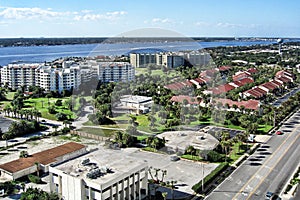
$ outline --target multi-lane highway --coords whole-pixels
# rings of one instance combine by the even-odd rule
[[[269,141],[264,144],[239,167],[221,184],[205,199],[209,200],[227,199],[246,200],[251,199],[255,200],[260,199],[265,199],[265,195],[267,191],[279,194],[299,163],[300,159],[300,112],[296,112],[290,119],[286,121],[280,129],[285,134],[281,135],[274,135]]]

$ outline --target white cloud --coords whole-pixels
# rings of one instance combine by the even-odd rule
[[[59,17],[64,15],[64,13],[62,12],[57,12],[53,11],[49,8],[47,9],[43,9],[35,7],[31,8],[21,8],[7,7],[0,11],[0,17],[4,18],[5,19],[17,19],[15,20],[24,19],[38,19],[45,18],[43,19]]]
[[[144,20],[144,24],[149,24],[153,26],[165,25],[168,24],[168,25],[173,24],[183,24],[183,22],[176,22],[168,18],[154,18],[150,20]]]
[[[202,27],[206,27],[212,25],[206,22],[201,21],[197,21],[199,22],[193,23],[197,26]]]
[[[0,7],[0,18],[8,20],[8,19],[13,20],[27,20],[36,19],[42,22],[45,20],[54,19],[58,19],[67,20],[67,22],[75,20],[87,20],[85,21],[92,20],[108,20],[113,21],[118,19],[122,16],[127,14],[127,12],[123,11],[119,11],[107,12],[103,14],[98,14],[96,13],[92,10],[70,11],[61,12],[55,11],[50,8],[43,9],[41,8],[35,7],[31,8],[27,7],[22,8],[8,7]]]
[[[162,18],[155,18],[151,20],[153,21],[151,22],[156,23],[172,23],[172,21],[168,18],[160,19]]]
[[[128,13],[124,11],[120,11],[108,12],[104,14],[94,14],[90,12],[92,11],[83,11],[81,12],[85,14],[80,15],[76,15],[74,18],[74,20],[94,20],[92,21],[101,20],[108,20],[112,21],[118,19],[122,16],[127,14]]]
[[[216,27],[223,28],[256,28],[260,26],[259,24],[238,24],[230,23],[224,22],[226,23],[220,22],[222,23],[218,23],[217,22]]]

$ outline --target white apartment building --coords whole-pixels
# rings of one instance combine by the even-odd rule
[[[85,199],[92,200],[140,200],[145,198],[148,194],[148,170],[147,163],[143,161],[138,161],[119,153],[113,153],[109,150],[100,149],[98,150],[77,158],[64,163],[50,166],[49,170],[50,180],[50,190],[59,194],[64,200],[81,200]]]
[[[1,68],[1,84],[4,85],[8,85],[8,87],[14,90],[15,90],[23,86],[28,87],[32,85],[35,85],[36,69],[42,65],[38,64],[34,63],[36,64],[10,64]]]
[[[81,75],[79,66],[66,66],[62,68],[55,68],[51,66],[46,66],[42,64],[10,64],[1,68],[1,85],[8,85],[9,88],[16,90],[24,85],[27,89],[30,86],[39,86],[43,88],[47,91],[56,91],[61,92],[64,90],[69,90],[73,88],[75,89],[78,88],[81,83]]]
[[[182,56],[176,53],[160,53],[162,54],[157,54],[157,65],[161,65],[166,67],[169,68],[175,68],[180,66],[184,66],[185,64],[185,58]]]
[[[61,93],[64,89],[65,90],[77,89],[81,83],[81,74],[79,66],[73,66],[62,68],[54,68],[50,66],[40,66],[40,67],[36,69],[36,80],[35,85],[43,88],[47,91],[57,91]]]
[[[196,66],[200,66],[208,64],[210,60],[210,57],[209,53],[196,51],[192,51],[190,52],[185,52],[183,56],[187,62],[188,61],[191,65]]]
[[[156,64],[157,62],[156,54],[152,53],[131,53],[130,56],[130,62],[133,66],[138,68],[142,67],[146,67],[151,64]]]
[[[98,62],[98,70],[97,68],[98,76],[99,80],[103,82],[126,82],[134,80],[135,76],[135,68],[130,63],[124,62]]]
[[[154,64],[160,66],[164,66],[168,68],[174,68],[188,64],[190,64],[194,66],[198,66],[208,64],[210,60],[210,56],[209,54],[205,52],[195,51],[192,51],[188,52],[170,52],[152,53],[154,54],[148,53],[131,53],[130,56],[130,63],[135,67],[146,67],[149,65]]]

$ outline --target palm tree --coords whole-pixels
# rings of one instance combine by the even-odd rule
[[[157,168],[154,168],[155,172],[156,183],[159,183],[158,174],[158,172],[161,170]]]
[[[172,196],[172,200],[174,200],[174,194],[175,184],[178,182],[173,180],[169,183],[171,184]]]
[[[167,170],[162,170],[161,173],[162,171],[162,175],[161,182],[165,181],[164,180],[164,178],[167,174]]]
[[[11,136],[7,133],[5,133],[2,135],[2,139],[6,141],[6,149],[8,146],[8,140],[10,137]],[[2,130],[1,129],[1,131],[2,131]]]
[[[227,162],[227,160],[228,148],[229,148],[231,144],[230,145],[230,141],[222,140],[220,143],[221,147],[222,145],[223,152],[225,152],[225,162]]]
[[[152,174],[152,171],[151,171],[153,168],[151,165],[148,170],[149,174],[150,175],[152,180],[154,180],[154,178]]]
[[[39,166],[39,162],[36,162],[34,163],[36,167],[37,174],[38,178],[40,176],[39,171],[40,170]]]

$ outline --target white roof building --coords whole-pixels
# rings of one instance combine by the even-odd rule
[[[117,153],[112,153],[105,149],[101,150],[98,150],[80,157],[61,164],[56,165],[49,167],[50,177],[50,190],[59,194],[63,199],[70,200],[95,199],[103,200],[118,199],[134,199],[139,200],[144,198],[148,193],[148,166],[146,162],[134,160],[133,158],[125,157],[121,154]]]

